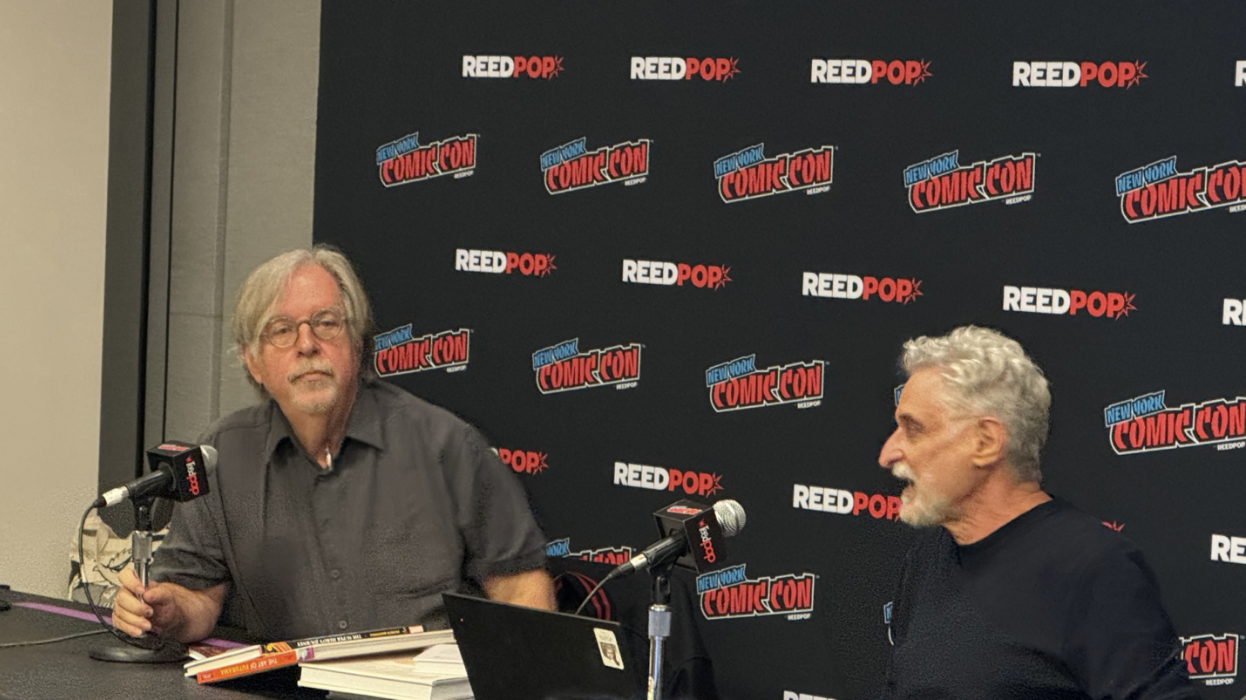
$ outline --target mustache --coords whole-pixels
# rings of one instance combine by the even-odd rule
[[[894,477],[901,480],[912,483],[916,481],[916,477],[911,470],[906,464],[898,462],[892,465],[891,472]]]
[[[315,372],[323,373],[329,377],[334,377],[332,365],[317,363],[305,365],[288,375],[287,381],[293,383],[308,373]]]

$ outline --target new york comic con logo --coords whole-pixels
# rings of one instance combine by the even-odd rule
[[[698,576],[696,581],[701,611],[706,620],[713,620],[783,615],[790,620],[808,620],[814,608],[816,575],[811,573],[787,574],[751,579],[747,578],[745,563]]]
[[[1181,637],[1181,659],[1186,662],[1187,671],[1191,680],[1200,680],[1209,686],[1234,684],[1237,675],[1238,649],[1240,638],[1238,634],[1226,633],[1221,635],[1206,634],[1187,637]]]
[[[532,356],[537,388],[543,395],[594,387],[614,386],[618,389],[635,388],[640,377],[642,345],[635,343],[581,351],[578,347],[579,339],[575,338],[535,351]]]
[[[764,142],[727,155],[714,161],[714,173],[720,198],[727,204],[778,194],[803,191],[811,195],[829,191],[833,177],[833,146],[825,145],[765,158]]]
[[[542,153],[540,163],[546,190],[550,194],[559,194],[619,182],[629,186],[644,182],[649,172],[649,158],[651,141],[647,139],[625,142],[589,151],[586,146],[586,136]]]
[[[572,551],[570,547],[570,538],[563,538],[549,542],[546,546],[546,557],[554,557],[573,558],[582,560],[615,565],[623,564],[631,559],[633,552],[632,548],[628,546],[609,547]]]
[[[754,354],[713,366],[706,371],[706,384],[709,389],[709,400],[715,412],[723,412],[796,403],[797,408],[812,408],[820,405],[823,394],[824,361],[818,360],[796,362],[758,369]]]
[[[449,138],[422,145],[417,132],[380,146],[375,153],[381,183],[387,188],[431,179],[452,174],[455,179],[471,176],[476,165],[476,148],[478,135],[473,133]]]
[[[1178,172],[1176,155],[1124,173],[1116,178],[1115,187],[1120,203],[1122,216],[1129,224],[1227,207],[1230,214],[1246,210],[1246,164],[1234,160],[1185,172]]]
[[[1165,391],[1158,391],[1110,405],[1104,409],[1105,421],[1112,449],[1119,455],[1215,444],[1220,451],[1246,447],[1246,398],[1217,399],[1196,403],[1187,403],[1178,408],[1167,408],[1165,401]]]
[[[374,336],[374,355],[373,366],[378,375],[384,377],[438,369],[454,372],[466,369],[469,361],[470,329],[449,330],[414,337],[411,323],[401,327]]]
[[[908,192],[908,200],[913,212],[923,213],[968,205],[1002,200],[1008,205],[1029,201],[1034,190],[1034,181],[1036,154],[1030,152],[1006,156],[962,166],[959,162],[959,151],[955,150],[909,166],[903,172],[904,184]]]

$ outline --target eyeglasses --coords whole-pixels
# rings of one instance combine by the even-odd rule
[[[265,327],[262,338],[275,347],[282,349],[292,347],[298,339],[300,326],[306,323],[318,339],[329,341],[340,335],[345,325],[345,316],[341,311],[334,309],[323,309],[307,319],[295,321],[286,317],[278,317],[271,320]]]

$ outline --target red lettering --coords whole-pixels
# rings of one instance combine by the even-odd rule
[[[905,70],[904,62],[899,60],[892,60],[887,67],[887,80],[893,85],[899,85],[904,80]]]
[[[718,266],[708,266],[708,276],[707,285],[716,290],[720,286],[725,275],[722,267]]]
[[[1069,315],[1076,315],[1078,310],[1085,307],[1087,303],[1087,295],[1082,290],[1070,290],[1070,302]]]
[[[1126,87],[1131,79],[1133,79],[1137,72],[1135,64],[1128,62],[1121,62],[1119,65],[1120,74],[1118,83],[1118,87]]]
[[[1110,318],[1116,318],[1120,316],[1125,306],[1125,300],[1123,294],[1112,292],[1107,295],[1107,316]]]
[[[906,302],[909,300],[913,290],[913,284],[911,280],[905,279],[897,279],[896,300]]]
[[[1116,84],[1119,73],[1118,69],[1115,63],[1108,61],[1101,64],[1098,69],[1099,73],[1098,80],[1103,87],[1111,87]]]
[[[871,84],[877,84],[878,81],[884,77],[887,69],[886,61],[876,60],[871,61]]]
[[[703,496],[711,494],[717,490],[715,476],[708,473],[700,473],[698,476],[698,494]]]
[[[1080,64],[1081,76],[1079,83],[1079,87],[1085,87],[1088,83],[1088,82],[1096,77],[1098,72],[1098,67],[1092,62],[1083,62]]]
[[[691,275],[691,270],[690,266],[684,263],[679,263],[677,266],[676,286],[682,286],[683,282],[689,279]]]

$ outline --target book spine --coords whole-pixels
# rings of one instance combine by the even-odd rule
[[[203,684],[216,682],[232,678],[245,676],[270,670],[279,667],[293,665],[299,662],[301,656],[297,649],[273,654],[265,654],[257,658],[224,666],[220,668],[202,672],[196,675],[197,683]]]
[[[334,643],[409,634],[418,630],[410,626],[399,627],[366,631],[339,635],[333,635],[270,643],[263,645],[264,653],[287,651],[291,649]]]

